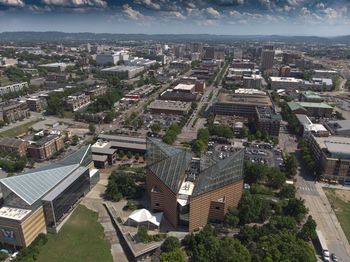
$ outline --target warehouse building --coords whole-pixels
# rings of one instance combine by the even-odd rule
[[[243,189],[243,172],[244,150],[239,151],[230,157],[220,161],[204,156],[200,159],[193,159],[190,152],[167,145],[156,139],[147,138],[147,152],[146,159],[147,163],[146,174],[146,183],[149,202],[151,209],[156,212],[162,211],[170,224],[176,228],[180,226],[192,231],[204,226],[210,222],[217,223],[221,223],[223,220],[228,208],[237,206],[241,197]]]
[[[1,190],[3,194],[3,205],[0,209],[0,242],[3,246],[7,246],[13,248],[20,248],[29,246],[34,239],[40,234],[48,231],[57,232],[61,227],[65,221],[65,219],[74,208],[79,201],[90,189],[92,184],[95,184],[99,177],[98,171],[92,170],[92,163],[91,150],[90,146],[85,146],[62,160],[44,167],[33,170],[27,173],[1,179],[0,184]]]

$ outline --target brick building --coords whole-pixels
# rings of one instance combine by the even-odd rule
[[[42,161],[47,159],[51,157],[57,152],[64,148],[64,139],[62,136],[56,135],[49,135],[42,138],[34,143],[30,145],[29,145],[27,150],[30,157],[36,160]]]
[[[146,179],[147,191],[151,209],[155,211],[163,211],[168,221],[176,228],[179,226],[185,227],[192,231],[206,225],[209,222],[222,222],[226,213],[228,208],[237,206],[242,194],[243,186],[243,169],[244,151],[242,150],[230,157],[220,161],[215,160],[204,156],[200,159],[193,159],[190,152],[164,144],[157,139],[147,138],[147,159]]]
[[[101,85],[102,86],[97,85],[96,87],[93,87],[89,89],[84,93],[89,96],[91,100],[97,98],[97,97],[105,95],[107,91],[107,86]]]
[[[0,103],[0,121],[3,121],[9,123],[18,121],[23,119],[29,117],[29,110],[26,103],[14,101],[8,101]]]
[[[4,138],[0,139],[0,151],[8,153],[16,153],[17,155],[21,157],[26,155],[27,150],[28,142],[20,139],[14,138]]]

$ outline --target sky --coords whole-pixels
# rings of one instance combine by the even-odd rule
[[[350,0],[132,0],[128,1],[122,0],[0,0],[0,32],[11,31],[52,31],[75,32],[116,33],[176,34],[200,34],[204,33],[222,35],[302,35],[331,36],[346,35],[350,34]]]

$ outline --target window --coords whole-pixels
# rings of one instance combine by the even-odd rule
[[[215,209],[220,210],[220,207],[215,207]]]
[[[155,206],[159,207],[160,206],[159,203],[155,203]]]

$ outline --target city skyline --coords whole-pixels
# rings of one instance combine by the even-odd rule
[[[345,35],[349,34],[350,19],[349,14],[350,2],[343,0],[338,1],[330,0],[321,1],[315,0],[310,1],[300,0],[261,0],[257,1],[247,0],[192,0],[188,1],[152,0],[115,1],[105,0],[0,0],[0,31],[52,31],[75,32],[110,33],[181,34],[197,34],[240,35],[269,35],[273,34],[288,35],[306,35],[329,36]]]

